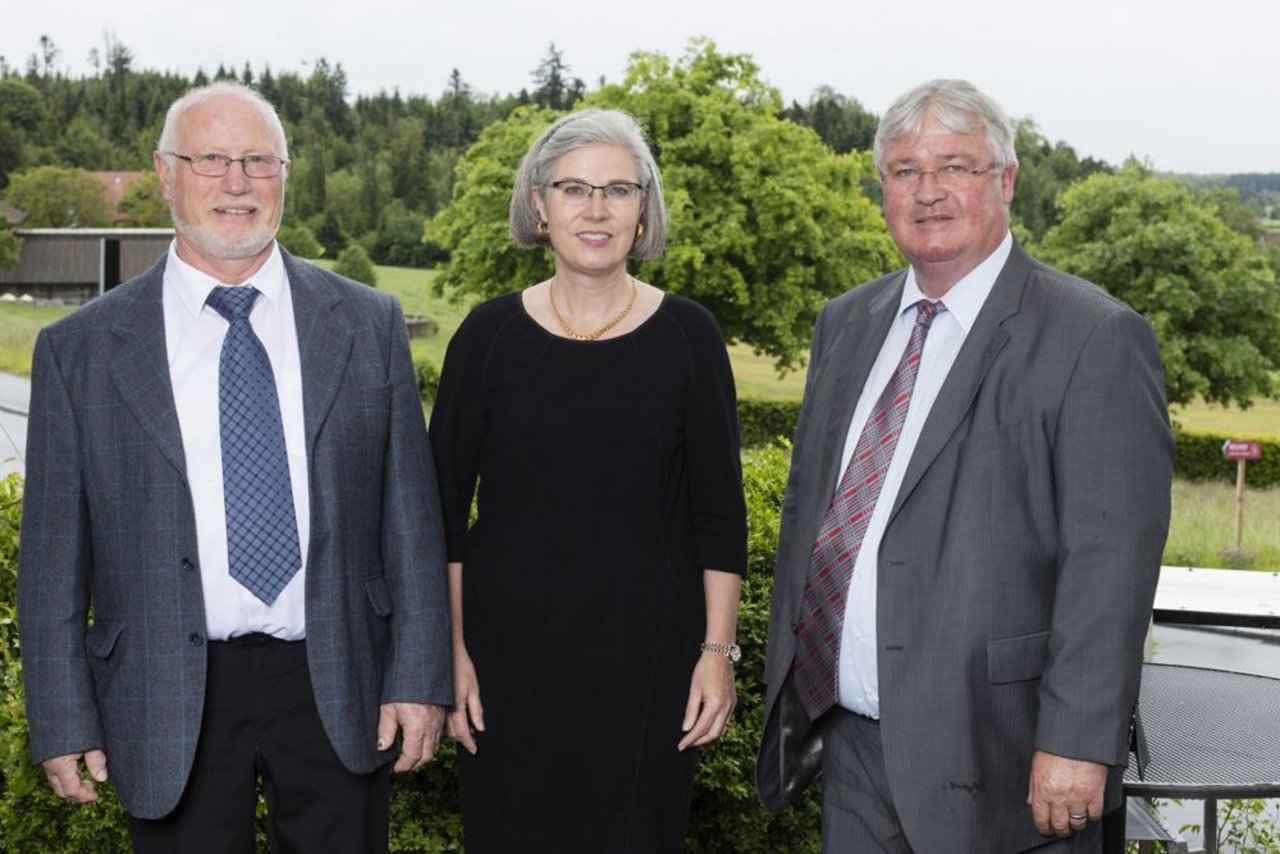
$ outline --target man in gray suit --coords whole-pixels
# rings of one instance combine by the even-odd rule
[[[848,291],[825,307],[817,323],[783,511],[767,652],[766,729],[756,774],[761,797],[776,812],[821,771],[825,851],[943,852],[1094,851],[1102,848],[1101,818],[1118,815],[1145,634],[1168,524],[1172,451],[1159,357],[1151,330],[1141,317],[1094,286],[1037,263],[1011,238],[1008,211],[1018,170],[1009,120],[992,100],[964,81],[940,80],[913,89],[888,109],[874,144],[889,231],[911,266]]]
[[[451,695],[447,593],[435,477],[401,310],[392,298],[295,259],[275,243],[289,165],[283,128],[271,105],[245,86],[223,82],[190,92],[171,107],[154,161],[177,230],[173,246],[153,268],[42,331],[34,358],[18,602],[31,748],[59,797],[91,802],[109,770],[138,851],[252,851],[257,777],[263,782],[274,850],[382,852],[387,850],[389,765],[406,772],[432,757]]]

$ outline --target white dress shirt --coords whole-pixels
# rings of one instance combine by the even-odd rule
[[[837,665],[838,701],[842,707],[871,718],[879,719],[876,618],[878,552],[887,522],[924,424],[961,347],[1012,248],[1012,237],[1008,232],[996,250],[957,283],[941,299],[947,310],[936,315],[925,342],[908,412],[853,569],[847,601]],[[909,270],[896,316],[865,384],[850,423],[839,471],[843,475],[874,404],[888,383],[908,343],[916,314],[914,303],[927,298],[920,290],[913,270]]]
[[[305,637],[304,591],[310,527],[308,476],[299,349],[290,288],[278,247],[274,249],[263,267],[246,283],[220,282],[179,259],[175,242],[170,248],[163,279],[163,308],[167,355],[196,523],[199,561],[209,640],[220,640],[259,631],[288,641]],[[215,286],[250,284],[260,292],[250,315],[250,324],[269,356],[278,390],[302,562],[302,566],[272,605],[268,606],[229,575],[219,416],[219,359],[229,321],[204,302]]]

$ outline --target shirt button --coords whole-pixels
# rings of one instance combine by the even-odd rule
[[[184,571],[189,572],[194,570],[194,564],[189,559],[184,557],[181,561],[181,567]]]
[[[201,634],[194,632],[188,635],[188,643],[193,646],[202,646],[204,639]]]

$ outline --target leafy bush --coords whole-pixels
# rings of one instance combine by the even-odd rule
[[[371,260],[364,248],[357,243],[351,243],[339,255],[333,268],[333,272],[359,282],[375,287],[377,283],[377,273]]]
[[[305,224],[295,226],[281,226],[277,233],[277,240],[291,253],[299,258],[315,259],[320,258],[325,251],[312,231]]]
[[[777,400],[761,398],[744,397],[738,400],[738,414],[740,439],[745,448],[752,448],[776,442],[779,438],[788,440],[793,437],[800,410],[800,400]]]
[[[433,361],[425,357],[421,357],[414,360],[414,367],[418,388],[422,401],[429,406],[434,403],[440,378],[440,371]]]

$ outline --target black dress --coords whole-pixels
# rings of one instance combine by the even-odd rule
[[[695,750],[677,751],[684,709],[705,626],[702,569],[745,572],[746,537],[733,381],[721,335],[708,311],[686,299],[666,294],[657,312],[631,333],[603,341],[579,342],[552,335],[526,313],[518,292],[475,307],[450,342],[430,423],[443,500],[450,561],[463,562],[464,639],[477,671],[487,732],[477,734],[478,755],[458,750],[467,852],[670,852],[682,849],[694,773]],[[468,512],[478,479],[478,519],[468,531]]]

